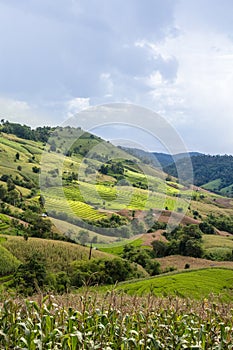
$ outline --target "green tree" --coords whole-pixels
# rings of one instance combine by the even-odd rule
[[[27,261],[25,263],[20,265],[14,275],[13,280],[13,284],[18,290],[20,292],[24,294],[30,295],[34,293],[34,292],[38,292],[41,288],[43,288],[46,276],[46,269],[44,261],[41,259],[39,255],[35,254],[33,256],[29,257]]]
[[[80,244],[85,245],[89,240],[89,232],[86,230],[80,230],[78,235],[78,239],[80,243]]]
[[[167,243],[160,240],[156,240],[152,242],[153,251],[156,258],[157,257],[163,257],[167,255],[168,249],[168,245]]]

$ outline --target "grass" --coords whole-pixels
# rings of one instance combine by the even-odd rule
[[[190,268],[193,269],[197,269],[215,267],[228,267],[233,269],[233,261],[215,261],[199,258],[190,257],[178,255],[171,255],[173,256],[169,256],[162,258],[158,258],[156,259],[160,264],[163,271],[173,266],[176,270],[180,271],[185,269],[185,264],[189,264]]]
[[[75,240],[76,240],[81,229],[82,230],[84,229],[65,221],[59,220],[54,218],[50,218],[50,219],[56,227],[60,233],[66,234],[69,233],[71,238]],[[107,245],[112,243],[116,241],[118,237],[106,236],[102,235],[90,230],[85,229],[88,233],[91,241],[93,237],[97,237],[97,242],[100,242],[94,246],[98,247],[107,244]]]
[[[203,245],[204,249],[219,248],[226,248],[233,249],[233,236],[227,236],[213,235],[209,235],[205,234],[207,235],[203,235]]]
[[[203,235],[203,246],[207,254],[212,254],[214,260],[229,260],[229,256],[233,255],[232,254],[233,248],[233,236],[229,236],[211,235]]]
[[[135,237],[131,239],[126,239],[120,242],[112,243],[113,244],[108,244],[106,247],[102,245],[96,245],[99,249],[101,251],[111,254],[117,255],[121,255],[123,252],[124,246],[127,244],[129,244],[135,247],[141,247],[143,242],[144,241],[140,238],[136,238],[136,240]]]
[[[12,273],[16,270],[20,263],[20,261],[9,251],[1,245],[2,242],[5,242],[0,240],[0,276],[4,276],[8,275]]]
[[[70,263],[76,260],[88,260],[89,252],[89,248],[75,244],[65,242],[57,241],[35,238],[30,238],[26,242],[23,237],[11,236],[7,236],[7,240],[0,242],[0,247],[4,247],[8,251],[17,259],[23,262],[29,257],[37,253],[44,259],[47,267],[49,271],[67,271]],[[110,255],[103,252],[97,250],[93,250],[92,254],[93,258],[103,258],[107,256],[111,257]]]
[[[193,271],[189,271],[181,273],[175,273],[134,282],[129,283],[129,282],[120,284],[117,289],[125,292],[131,295],[139,295],[141,296],[150,293],[157,296],[167,296],[165,295],[173,296],[188,297],[196,299],[207,297],[211,294],[220,295],[223,300],[228,301],[232,300],[233,292],[233,269],[213,268],[203,269]]]

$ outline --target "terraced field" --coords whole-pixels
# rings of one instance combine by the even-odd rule
[[[179,207],[183,208],[187,208],[187,202],[185,199],[172,196],[167,196],[162,193],[149,191],[129,186],[108,186],[101,184],[95,184],[79,181],[75,184],[62,187],[50,187],[45,194],[47,211],[53,209],[59,211],[66,211],[68,215],[73,214],[84,219],[96,220],[107,216],[106,214],[99,212],[99,209],[115,210],[119,210],[127,208],[132,210],[136,209],[147,210],[154,208],[162,209],[166,207],[171,210],[175,210]]]
[[[84,219],[92,220],[93,221],[101,219],[106,217],[106,214],[100,212],[94,209],[89,205],[85,203],[78,201],[61,199],[53,197],[46,197],[46,210],[55,210],[59,212],[64,212],[68,214],[70,216],[75,216]]]
[[[118,287],[118,289],[132,295],[144,295],[152,293],[157,296],[174,296],[187,297],[195,299],[200,299],[209,297],[211,295],[220,296],[223,301],[232,301],[233,275],[233,269],[215,268],[210,268],[208,269],[202,269],[194,271],[188,271],[180,273],[174,273],[142,280],[141,281],[125,282],[121,283]]]

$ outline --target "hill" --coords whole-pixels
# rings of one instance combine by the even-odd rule
[[[229,155],[217,155],[213,156],[209,155],[198,155],[191,158],[193,167],[194,179],[194,185],[201,186],[206,189],[212,191],[216,193],[233,197],[233,156]],[[177,176],[176,169],[176,164],[171,164],[164,167],[164,171],[173,176]],[[180,165],[185,164],[185,159],[180,159],[176,162]],[[185,173],[185,165],[183,168]]]
[[[185,173],[185,161],[187,156],[191,157],[194,175],[194,183],[195,185],[222,195],[232,197],[233,195],[233,179],[232,175],[233,171],[233,157],[230,155],[214,155],[214,156],[202,154],[198,152],[188,152],[187,154],[183,153],[172,155],[164,153],[148,152],[138,149],[124,148],[127,152],[139,158],[143,162],[147,164],[151,164],[155,167],[162,169],[171,176],[177,177],[177,166],[184,169],[183,173],[181,174],[184,179],[187,177]]]
[[[188,217],[196,219],[198,215],[204,218],[210,213],[226,215],[232,215],[232,206],[230,201],[200,188],[194,190],[190,187],[178,184],[175,178],[168,178],[165,172],[148,164],[103,140],[78,128],[50,128],[44,127],[33,130],[28,127],[8,122],[4,122],[0,128],[0,156],[1,160],[0,173],[0,186],[1,212],[7,216],[1,218],[0,228],[6,233],[21,234],[26,231],[31,235],[36,235],[40,227],[40,237],[48,237],[79,240],[79,231],[84,229],[88,231],[89,240],[95,239],[100,243],[104,241],[103,237],[128,238],[134,234],[145,233],[156,219],[167,223],[172,216],[178,220],[185,212]],[[48,231],[52,226],[52,234],[48,235]],[[24,135],[25,140],[15,135]],[[54,218],[53,224],[48,220]],[[195,159],[200,157],[196,154]]]
[[[55,283],[48,282],[59,289],[60,284],[57,279],[62,272],[66,286],[79,286],[90,279],[91,283],[106,283],[141,275],[154,275],[172,269],[171,265],[165,268],[155,259],[178,254],[200,258],[204,259],[221,260],[232,260],[232,242],[229,237],[223,237],[223,230],[227,236],[233,234],[233,204],[230,199],[210,192],[202,188],[180,183],[175,177],[169,176],[159,168],[142,162],[139,158],[79,128],[64,127],[50,128],[44,127],[34,131],[26,126],[4,122],[1,127],[0,142],[0,232],[7,237],[1,247],[4,260],[12,272],[23,264],[24,268],[34,269],[37,265],[55,275]],[[103,256],[98,250],[93,249],[91,263],[86,258],[91,249],[76,244],[88,245],[115,255]],[[109,276],[108,272],[114,267],[116,271],[124,271],[124,276],[115,275]],[[44,262],[30,260],[33,255],[43,257]],[[176,155],[177,159],[184,155]],[[80,266],[80,258],[84,262]],[[74,278],[74,270],[78,277]],[[26,252],[32,252],[29,257]],[[21,273],[19,280],[25,274]],[[24,135],[24,139],[18,135]]]
[[[172,155],[170,154],[158,152],[151,152],[145,151],[141,149],[131,148],[122,147],[126,152],[138,158],[143,162],[149,164],[151,164],[156,167],[160,167],[162,169],[167,166],[171,164],[172,164],[180,159],[186,158],[187,156],[190,157],[200,156],[202,154],[198,152],[196,152],[180,153]]]
[[[233,280],[233,269],[213,268],[208,269],[203,269],[195,271],[191,271],[180,273],[174,273],[138,281],[122,283],[122,284],[118,286],[118,290],[121,290],[131,295],[143,295],[151,293],[157,296],[174,296],[187,297],[197,299],[208,298],[210,295],[221,296],[222,300],[232,300],[232,285],[228,282]]]

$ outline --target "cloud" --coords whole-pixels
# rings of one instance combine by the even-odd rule
[[[72,99],[67,102],[68,116],[68,117],[72,117],[75,114],[81,111],[90,107],[90,99],[88,98],[83,98],[77,97]]]
[[[21,100],[16,100],[8,98],[2,97],[0,97],[0,113],[1,119],[10,120],[8,121],[30,125],[34,127],[40,125],[47,125],[48,117],[49,116],[45,113],[41,113],[36,105],[29,104],[28,102]]]
[[[42,99],[59,99],[65,96],[102,97],[102,75],[107,72],[111,75],[115,85],[123,85],[123,80],[131,85],[129,91],[136,90],[137,86],[133,89],[134,78],[143,76],[153,70],[157,63],[150,57],[148,49],[135,46],[136,41],[149,37],[155,39],[162,38],[166,27],[171,24],[174,5],[172,1],[150,1],[146,7],[140,0],[118,1],[67,1],[61,0],[53,4],[47,1],[23,1],[19,3],[14,0],[0,2],[0,32],[4,34],[0,42],[0,50],[5,53],[0,58],[1,77],[0,89],[7,93],[14,93],[15,97],[24,99],[25,97],[35,98],[39,95]]]
[[[232,144],[230,132],[232,128],[233,54],[232,42],[233,24],[233,3],[229,0],[218,1],[206,0],[149,0],[145,3],[140,0],[89,0],[59,0],[55,2],[44,0],[0,0],[0,11],[0,95],[4,101],[9,100],[9,108],[2,108],[16,118],[18,109],[18,119],[27,123],[48,124],[59,124],[67,117],[87,106],[112,102],[129,102],[149,107],[165,116],[182,134],[190,148],[216,152],[232,152]],[[26,106],[19,104],[12,105],[13,101],[25,102]],[[219,133],[225,136],[219,141]]]
[[[210,31],[208,32],[203,32],[203,28],[199,27],[194,30],[184,30],[182,26],[182,21],[177,17],[177,24],[180,28],[178,35],[175,37],[168,36],[164,41],[153,43],[144,43],[152,48],[156,56],[160,55],[165,60],[173,59],[178,62],[176,76],[173,80],[168,80],[163,76],[159,70],[151,74],[147,79],[147,83],[151,89],[148,94],[153,100],[154,108],[165,116],[173,123],[182,134],[186,142],[191,148],[196,150],[204,148],[206,152],[215,153],[232,153],[233,143],[231,135],[231,131],[233,127],[233,102],[232,98],[233,84],[233,42],[230,37],[226,33]]]

